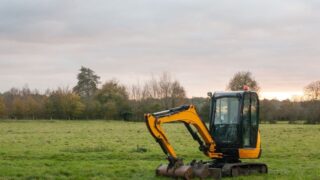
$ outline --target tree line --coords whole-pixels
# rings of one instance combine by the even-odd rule
[[[6,92],[0,94],[0,118],[5,119],[93,119],[131,120],[143,120],[144,113],[158,111],[188,103],[185,90],[178,81],[173,79],[169,73],[164,73],[158,77],[152,77],[147,81],[143,83],[138,83],[129,87],[126,86],[113,79],[108,81],[103,84],[99,81],[100,77],[92,70],[82,66],[77,77],[78,81],[77,85],[71,89],[69,88],[58,88],[55,90],[48,90],[44,93],[41,93],[37,90],[31,90],[27,87],[19,89],[13,88]],[[101,84],[101,88],[98,87]]]
[[[78,82],[76,86],[72,88],[58,88],[55,90],[48,90],[44,93],[41,93],[37,90],[31,90],[27,87],[19,89],[13,88],[6,92],[0,94],[0,119],[7,119],[82,119],[86,120],[97,119],[127,120],[132,121],[142,121],[144,113],[160,111],[185,104],[194,104],[203,120],[208,121],[209,110],[210,106],[208,98],[199,97],[187,98],[185,89],[179,82],[171,77],[169,73],[163,73],[159,76],[150,77],[147,81],[141,83],[139,82],[130,86],[126,86],[113,79],[101,84],[99,76],[92,70],[82,66],[77,76]],[[302,120],[308,123],[320,123],[320,81],[309,84],[305,89],[305,95],[306,99],[300,101],[261,100],[260,105],[260,116],[263,121],[274,123],[280,120],[285,120],[294,123]],[[260,88],[257,82],[252,76],[251,72],[237,72],[227,85],[227,90],[242,90],[244,84],[252,89],[259,92]]]

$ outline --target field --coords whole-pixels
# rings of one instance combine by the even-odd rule
[[[144,123],[108,121],[0,121],[0,179],[155,179],[154,170],[160,163],[166,163],[164,155],[154,140],[148,132]],[[266,124],[261,125],[263,153],[259,161],[269,164],[269,175],[233,178],[236,179],[320,179],[320,126],[277,124],[273,125]],[[165,125],[171,141],[180,156],[188,162],[194,159],[207,159],[198,151],[198,147],[181,124],[177,124]]]

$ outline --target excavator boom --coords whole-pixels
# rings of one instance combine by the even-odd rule
[[[215,149],[216,145],[205,124],[200,118],[196,111],[195,107],[192,105],[185,105],[180,107],[164,111],[151,114],[147,114],[145,115],[147,126],[150,132],[159,144],[166,155],[171,158],[176,159],[178,158],[166,135],[165,134],[163,128],[160,126],[165,123],[180,122],[184,123],[184,124],[192,136],[200,145],[199,149],[206,155],[210,158],[214,159],[215,158],[222,158],[222,153],[215,153],[216,147]],[[198,131],[202,138],[199,137],[197,133],[193,131],[190,125],[193,125]]]
[[[185,105],[180,107],[168,110],[150,114],[146,114],[145,117],[147,126],[150,132],[159,144],[163,151],[167,156],[168,162],[169,160],[169,165],[162,165],[157,168],[156,173],[158,175],[168,176],[173,177],[182,177],[186,179],[196,176],[202,178],[210,176],[215,177],[221,177],[221,173],[220,169],[212,168],[207,167],[201,163],[195,163],[191,165],[183,165],[182,159],[178,158],[165,133],[161,125],[165,123],[180,122],[184,124],[192,136],[199,144],[199,149],[207,156],[212,159],[218,159],[222,158],[222,153],[216,153],[216,145],[205,124],[201,119],[193,105]],[[190,125],[194,126],[198,132],[194,132]],[[201,138],[199,137],[198,133],[200,134]]]

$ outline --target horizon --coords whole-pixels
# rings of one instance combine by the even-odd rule
[[[296,100],[300,101],[304,97],[304,93],[303,91],[289,92],[270,92],[262,91],[260,92],[259,93],[259,99],[263,100],[261,99],[273,100],[273,99],[281,101],[285,100],[289,100],[291,101]],[[76,83],[72,85],[62,86],[60,86],[53,88],[39,89],[35,87],[30,87],[27,82],[21,87],[12,87],[4,91],[1,91],[0,94],[2,94],[11,90],[12,88],[19,89],[27,88],[31,90],[32,91],[37,91],[41,94],[43,94],[48,90],[55,90],[59,88],[64,88],[70,90],[76,85]],[[187,96],[187,98],[191,99],[192,98],[202,97],[203,98],[207,97],[207,93],[201,96],[199,96],[187,95],[190,93],[186,92]],[[124,83],[118,82],[123,85],[128,89],[130,88],[130,85],[122,84]],[[212,91],[208,90],[207,92],[225,91],[225,89],[221,90]],[[98,88],[102,88],[101,87],[103,83],[98,84]]]

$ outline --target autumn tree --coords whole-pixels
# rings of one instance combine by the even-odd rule
[[[129,98],[129,96],[126,90],[125,86],[122,85],[117,82],[119,81],[114,80],[110,80],[103,85],[101,89],[99,89],[96,95],[96,98],[101,105],[101,114],[104,119],[120,119],[127,120],[129,117],[131,113],[128,102]]]
[[[0,118],[4,118],[6,114],[6,108],[4,100],[2,96],[0,96]]]
[[[229,82],[228,87],[227,85],[227,90],[237,91],[239,90],[243,90],[244,85],[248,86],[250,89],[258,92],[260,89],[260,88],[257,81],[253,78],[252,73],[248,71],[245,71],[241,72],[237,72],[232,78]]]
[[[82,113],[83,113],[84,107],[83,103],[81,101],[80,96],[74,93],[67,89],[65,89],[59,88],[58,90],[51,92],[47,102],[47,108],[48,112],[51,116],[51,118],[62,119],[76,119],[80,117],[81,117]]]
[[[12,107],[11,112],[11,116],[15,119],[21,119],[25,117],[26,113],[26,108],[25,104],[22,99],[21,97],[17,96],[16,95],[13,99],[11,109]]]

